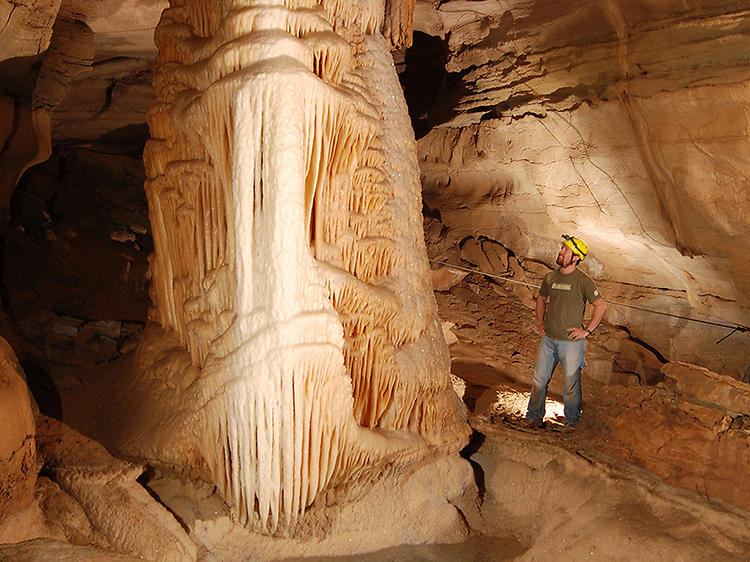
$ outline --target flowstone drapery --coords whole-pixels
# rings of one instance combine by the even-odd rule
[[[155,34],[159,52],[154,78],[156,99],[149,112],[150,139],[144,153],[155,254],[152,266],[153,320],[177,334],[201,374],[191,389],[197,450],[220,490],[243,524],[269,531],[289,530],[309,505],[349,497],[384,472],[398,469],[439,450],[456,451],[464,442],[468,429],[448,379],[449,359],[437,317],[422,236],[420,187],[415,145],[405,104],[388,49],[408,38],[413,1],[176,1],[165,12]]]

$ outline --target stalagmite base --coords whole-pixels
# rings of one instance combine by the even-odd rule
[[[127,380],[107,387],[109,394],[128,393],[119,420],[128,430],[100,437],[121,454],[184,473],[202,474],[215,484],[239,523],[265,533],[291,534],[311,508],[350,501],[368,491],[383,474],[400,474],[426,456],[457,453],[469,435],[463,409],[449,382],[449,358],[436,312],[422,235],[420,190],[414,138],[383,30],[400,30],[393,3],[276,2],[176,3],[164,13],[155,37],[160,51],[154,78],[156,98],[149,113],[150,139],[144,153],[155,253],[152,265],[153,320],[163,328],[148,331],[128,368]],[[406,40],[403,32],[391,42]]]

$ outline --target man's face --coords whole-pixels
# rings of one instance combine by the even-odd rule
[[[565,267],[571,263],[573,259],[573,253],[571,249],[566,245],[562,244],[556,260],[558,266]]]

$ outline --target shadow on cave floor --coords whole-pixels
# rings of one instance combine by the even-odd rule
[[[417,562],[423,561],[428,562],[474,562],[514,560],[526,550],[519,542],[512,538],[506,537],[478,536],[469,538],[466,542],[455,544],[408,545],[390,548],[367,554],[357,555],[355,559],[361,562],[400,562],[404,561]],[[308,558],[304,560],[320,562],[351,560],[351,556]]]

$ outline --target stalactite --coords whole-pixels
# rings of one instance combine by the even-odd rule
[[[148,179],[146,185],[154,236],[153,297],[159,323],[175,331],[201,372],[197,418],[199,447],[214,481],[243,524],[268,532],[290,532],[308,507],[325,493],[328,499],[359,490],[389,467],[403,466],[440,448],[456,451],[468,433],[448,380],[448,360],[427,278],[428,270],[418,218],[403,218],[419,212],[419,187],[413,138],[386,42],[379,34],[388,16],[382,0],[335,1],[251,0],[217,2],[176,0],[164,14],[155,36],[159,50],[154,80],[156,99],[148,114],[151,137],[144,152]]]

